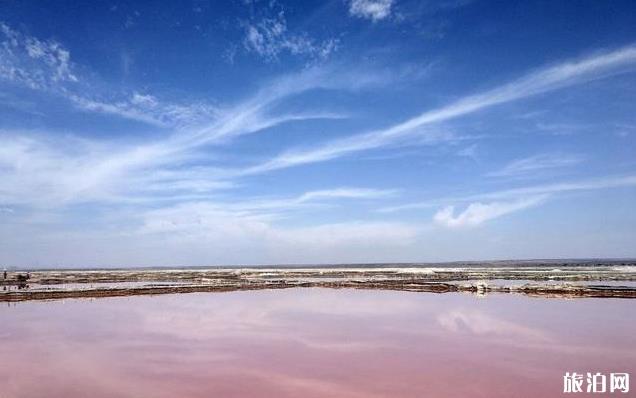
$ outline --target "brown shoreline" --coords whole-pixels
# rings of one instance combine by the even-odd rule
[[[343,268],[213,269],[78,271],[45,271],[31,272],[28,282],[18,281],[18,274],[13,274],[9,280],[1,281],[0,302],[11,302],[33,300],[50,300],[72,298],[92,298],[206,292],[219,292],[307,287],[340,289],[344,288],[390,290],[437,293],[464,292],[480,295],[491,293],[509,293],[543,297],[576,298],[583,297],[606,298],[636,298],[636,267],[632,264],[616,266],[570,266],[562,264],[555,264],[548,267],[483,267],[449,268],[440,267],[382,268]]]
[[[225,292],[255,290],[296,288],[305,287],[340,289],[368,289],[402,291],[436,293],[465,292],[483,295],[489,293],[513,293],[539,297],[554,298],[621,298],[625,299],[636,298],[636,289],[628,288],[614,288],[610,286],[579,287],[565,286],[550,287],[540,286],[531,286],[519,288],[499,287],[480,288],[473,286],[461,286],[443,283],[394,285],[379,283],[366,284],[330,283],[304,283],[300,284],[271,284],[252,286],[233,287],[211,286],[185,286],[137,288],[117,288],[85,290],[35,291],[21,290],[8,292],[0,295],[0,302],[14,302],[34,300],[54,300],[76,298],[97,298],[131,296],[173,294],[213,292]]]

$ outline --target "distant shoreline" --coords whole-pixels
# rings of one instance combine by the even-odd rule
[[[388,267],[401,268],[421,267],[432,268],[440,267],[445,268],[480,267],[489,267],[493,268],[514,266],[519,267],[536,267],[561,265],[573,267],[580,266],[605,266],[636,265],[636,258],[572,258],[570,259],[524,259],[490,260],[432,262],[393,262],[371,263],[325,263],[271,264],[241,264],[219,265],[189,266],[129,266],[65,267],[47,267],[27,266],[21,267],[9,266],[5,268],[11,272],[22,271],[26,272],[55,271],[114,271],[137,270],[187,270],[192,269],[196,270],[215,269],[262,269],[266,268],[285,269],[328,268],[384,268]]]
[[[316,288],[393,290],[419,292],[441,293],[462,292],[483,295],[491,293],[511,293],[531,296],[576,298],[581,297],[616,298],[636,298],[636,262],[597,263],[592,261],[587,263],[544,263],[522,266],[512,263],[495,266],[423,266],[419,264],[408,267],[384,266],[355,267],[349,266],[286,268],[255,268],[154,269],[102,270],[68,270],[12,272],[7,279],[1,281],[0,301],[10,302],[15,301],[126,296],[201,292],[215,292],[312,287]]]

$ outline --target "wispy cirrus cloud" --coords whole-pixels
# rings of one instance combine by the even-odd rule
[[[469,204],[463,211],[455,215],[455,206],[447,206],[435,213],[433,217],[433,221],[438,224],[446,227],[457,228],[475,226],[479,225],[487,221],[515,212],[539,205],[547,199],[547,195],[537,195],[530,197],[524,198],[512,201],[483,203],[479,202]]]
[[[0,80],[16,86],[21,86],[66,99],[75,107],[83,111],[115,115],[122,118],[136,121],[163,128],[172,128],[193,125],[209,120],[216,115],[217,107],[204,102],[176,103],[160,100],[153,95],[136,92],[108,93],[97,90],[91,79],[83,76],[71,59],[71,52],[60,43],[54,40],[44,40],[27,35],[0,21]]]
[[[52,95],[65,97],[75,106],[86,111],[108,114],[139,121],[167,129],[155,139],[137,142],[132,138],[115,143],[70,137],[23,131],[0,131],[0,178],[0,200],[9,203],[26,203],[48,206],[56,206],[70,203],[104,201],[135,201],[153,197],[163,201],[172,196],[182,198],[234,186],[229,180],[234,175],[191,165],[190,161],[200,155],[196,152],[204,146],[225,144],[238,136],[250,134],[285,123],[314,119],[340,119],[348,115],[323,111],[296,111],[289,113],[274,110],[275,106],[294,95],[318,88],[324,89],[355,90],[370,85],[384,84],[371,74],[359,73],[357,79],[351,79],[348,73],[335,74],[323,67],[309,67],[298,73],[294,73],[268,81],[255,94],[236,104],[222,107],[210,106],[206,103],[182,105],[163,102],[153,95],[135,91],[124,97],[108,96],[108,100],[92,99],[77,93],[64,82],[57,81],[52,85],[31,87]],[[28,57],[24,46],[17,46],[22,57]],[[42,72],[30,65],[28,70],[38,76]],[[71,61],[66,57],[69,71],[74,69]],[[57,71],[46,70],[51,76]],[[14,83],[27,85],[23,80]],[[18,36],[29,42],[29,37]]]
[[[339,119],[348,116],[340,113],[310,111],[289,113],[273,112],[273,108],[282,101],[300,93],[316,89],[356,90],[364,86],[380,84],[374,77],[362,74],[358,80],[350,79],[347,73],[333,74],[324,68],[312,67],[302,71],[269,81],[252,96],[232,106],[213,109],[214,116],[191,127],[187,125],[160,135],[157,139],[141,142],[130,140],[114,143],[67,137],[52,138],[44,134],[15,131],[0,131],[0,177],[0,200],[9,203],[27,203],[40,206],[58,206],[73,203],[121,201],[127,203],[147,200],[152,197],[162,201],[172,198],[193,199],[215,191],[231,188],[236,174],[215,168],[193,165],[201,148],[222,145],[240,136],[251,134],[285,123],[314,119]],[[145,111],[129,116],[136,118],[164,114],[166,107],[150,95],[135,93],[127,102],[117,105],[117,109],[104,109],[104,104],[90,105],[101,107],[100,112],[136,112],[136,108],[128,103],[143,107]],[[164,125],[165,120],[157,119],[158,124]]]
[[[315,115],[281,117],[250,120],[243,117],[250,113],[239,107],[215,123],[215,130],[208,127],[191,131],[178,132],[164,139],[145,143],[112,144],[71,137],[46,138],[41,135],[15,131],[0,131],[0,201],[6,203],[26,203],[39,206],[59,206],[71,203],[102,202],[130,202],[150,196],[158,200],[182,197],[188,193],[198,195],[234,187],[229,180],[233,176],[216,170],[190,166],[190,162],[197,159],[196,148],[214,143],[218,144],[237,136],[250,133],[291,120],[305,120]]]
[[[555,153],[544,153],[512,161],[499,170],[487,173],[488,177],[526,177],[530,175],[534,175],[543,171],[573,166],[580,163],[584,160],[583,156],[575,154]]]
[[[636,186],[636,175],[624,175],[620,176],[606,176],[597,178],[574,181],[531,186],[498,191],[476,195],[468,198],[470,199],[491,199],[506,198],[523,195],[546,194],[553,194],[580,191],[599,190],[615,188],[631,187]]]
[[[184,104],[179,104],[161,101],[152,95],[134,92],[129,95],[116,98],[110,101],[85,97],[69,93],[66,97],[74,106],[83,111],[108,114],[162,128],[180,128],[199,124],[218,117],[220,111],[218,107],[203,102]]]
[[[384,197],[393,196],[398,192],[395,190],[385,190],[362,188],[354,188],[344,187],[342,188],[338,188],[326,190],[321,190],[308,192],[299,197],[299,201],[303,202],[316,199],[341,198],[379,198]]]
[[[221,252],[244,252],[247,247],[249,252],[258,253],[261,259],[267,259],[271,262],[281,261],[286,262],[306,263],[310,257],[314,261],[326,263],[342,262],[342,257],[357,262],[369,262],[385,260],[392,250],[410,245],[418,237],[419,227],[399,222],[382,222],[360,221],[329,223],[311,226],[282,226],[275,223],[277,216],[267,213],[223,208],[211,203],[183,203],[170,207],[147,211],[141,215],[142,221],[141,227],[137,231],[131,232],[137,242],[162,242],[169,247],[169,252],[173,254],[177,253],[177,263],[183,262],[185,252],[194,253],[202,251],[217,250]],[[170,237],[164,241],[160,237]],[[290,252],[289,247],[295,248]]]
[[[296,196],[282,197],[257,197],[240,200],[224,201],[220,199],[213,201],[209,200],[187,201],[171,208],[179,210],[179,214],[185,215],[189,209],[206,209],[206,211],[228,214],[241,217],[245,216],[255,220],[269,221],[282,215],[300,209],[308,209],[324,205],[330,205],[334,203],[341,203],[339,199],[356,199],[379,200],[397,195],[395,190],[384,190],[355,187],[340,187],[331,189],[309,191]]]
[[[473,95],[388,128],[335,140],[312,150],[287,152],[265,163],[238,171],[188,166],[197,149],[207,145],[224,143],[236,137],[256,132],[283,123],[314,118],[338,118],[342,115],[321,112],[288,114],[270,113],[273,106],[294,95],[318,88],[355,89],[359,86],[379,84],[372,78],[351,79],[348,75],[334,73],[325,68],[312,68],[269,82],[253,96],[231,107],[202,111],[215,114],[202,119],[201,126],[179,128],[161,139],[139,144],[117,145],[78,140],[69,145],[57,141],[15,132],[3,132],[0,139],[3,144],[0,153],[1,175],[0,198],[4,203],[28,203],[48,206],[90,201],[142,201],[152,197],[158,200],[181,199],[193,200],[220,190],[232,188],[237,177],[335,158],[349,153],[391,145],[401,139],[417,135],[432,143],[453,139],[432,126],[437,123],[469,114],[494,105],[620,72],[626,68],[631,68],[636,60],[636,50],[633,46],[621,49],[539,70],[510,83],[481,94]],[[180,119],[195,120],[195,116],[188,114],[190,108],[172,108],[151,95],[134,92],[123,102],[102,103],[67,94],[73,101],[97,112],[121,114],[165,127]],[[316,197],[363,198],[390,193],[344,189],[307,193],[305,197],[261,203],[260,207],[275,207],[279,204],[292,206]],[[510,164],[505,174],[557,166],[558,161],[544,157]],[[447,223],[461,223],[479,219],[474,209],[457,215],[445,212]],[[544,190],[539,189],[513,192],[506,197],[541,194],[554,190],[581,189],[568,185]],[[31,49],[37,60],[41,50]],[[161,119],[170,114],[186,115]]]
[[[433,208],[441,206],[446,203],[459,203],[492,201],[499,204],[492,206],[491,210],[504,209],[510,204],[509,208],[515,208],[514,204],[522,205],[528,203],[533,206],[543,203],[553,196],[569,192],[603,190],[607,189],[636,187],[636,175],[625,175],[621,176],[608,176],[592,179],[536,185],[457,197],[440,198],[424,201],[394,206],[384,207],[377,211],[387,213]],[[486,214],[489,210],[480,203],[479,207],[476,204],[470,212],[465,211],[458,216],[454,216],[454,207],[446,206],[435,215],[439,217],[439,223],[449,225],[454,223],[469,224],[468,219],[477,219],[476,213]],[[536,202],[527,202],[529,198],[541,198]]]
[[[609,52],[601,53],[586,58],[560,63],[553,66],[537,70],[511,82],[487,91],[462,98],[448,105],[421,114],[404,122],[389,127],[328,142],[313,149],[288,151],[268,161],[245,170],[245,174],[253,174],[306,164],[326,161],[353,153],[388,145],[400,139],[422,133],[422,128],[458,118],[498,105],[522,99],[624,72],[636,68],[636,47],[632,45]],[[437,130],[430,130],[433,141]]]
[[[515,45],[506,26],[477,26],[469,41],[439,43],[422,52],[421,41],[458,31],[456,8],[469,3],[464,0],[425,2],[394,0],[351,0],[305,5],[251,0],[217,8],[212,3],[146,13],[119,7],[123,15],[88,9],[67,15],[95,15],[101,22],[76,28],[71,22],[39,27],[40,14],[25,14],[19,6],[0,29],[0,225],[1,258],[24,264],[88,260],[123,264],[204,264],[231,262],[394,260],[581,253],[632,254],[629,204],[636,182],[631,174],[572,180],[554,179],[558,175],[595,175],[576,153],[583,153],[609,170],[632,171],[631,109],[636,62],[636,46],[614,47],[629,37],[605,37],[604,50],[578,58],[555,60],[537,69],[521,69],[536,63],[536,52],[497,51]],[[496,227],[457,234],[453,229],[484,225],[508,216],[510,221],[547,202],[549,214],[532,211],[538,222],[503,238]],[[551,217],[569,204],[568,197],[583,198],[585,194],[595,199],[579,203],[584,208],[568,246],[554,243],[553,236],[565,233],[573,225]],[[574,41],[546,48],[542,56],[590,50],[585,43]],[[494,70],[487,69],[492,56],[502,53],[515,58]],[[608,227],[596,236],[595,217],[607,215]],[[480,36],[497,38],[497,47],[479,48]],[[222,62],[218,55],[231,46],[235,65]],[[483,57],[472,58],[461,49],[472,45]],[[474,16],[497,10],[475,5]],[[335,163],[317,170],[305,166],[320,162]],[[487,71],[482,82],[474,80],[476,70]],[[531,229],[550,226],[544,235]],[[595,200],[614,187],[607,199]],[[538,152],[519,152],[526,145]],[[423,212],[397,213],[426,207]],[[335,160],[360,155],[343,163]],[[49,32],[34,38],[30,32]]]
[[[259,198],[232,203],[224,203],[224,208],[231,209],[235,211],[247,212],[260,211],[275,211],[277,214],[284,213],[298,209],[303,209],[311,207],[323,206],[342,203],[342,200],[379,200],[396,196],[399,191],[392,189],[377,189],[354,187],[337,187],[337,188],[309,191],[295,197],[281,198]]]

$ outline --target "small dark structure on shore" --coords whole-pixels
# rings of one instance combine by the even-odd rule
[[[31,278],[30,272],[23,273],[16,273],[10,276],[7,269],[3,270],[2,278],[0,281],[0,285],[5,286],[5,291],[7,286],[16,286],[20,289],[28,287],[27,283]]]

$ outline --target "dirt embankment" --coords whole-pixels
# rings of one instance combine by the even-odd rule
[[[636,263],[578,265],[551,263],[538,266],[511,266],[429,267],[423,266],[401,267],[372,267],[288,268],[140,270],[58,271],[29,272],[29,280],[24,280],[25,273],[13,273],[5,280],[0,280],[0,301],[45,300],[71,298],[88,298],[202,292],[210,292],[307,287],[375,289],[438,293],[457,292],[467,292],[482,295],[490,293],[512,293],[546,297],[599,297],[636,298]]]

